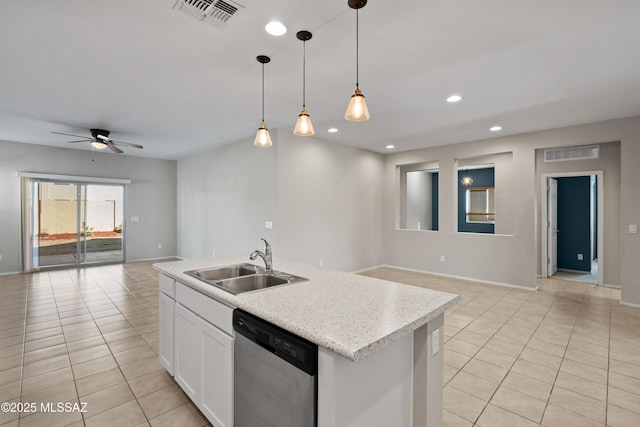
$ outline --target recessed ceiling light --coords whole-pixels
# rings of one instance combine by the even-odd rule
[[[334,127],[330,128],[328,130],[329,133],[334,133],[338,132],[338,129]]]
[[[450,96],[445,100],[450,103],[454,103],[458,102],[463,98],[459,95],[455,94]]]
[[[502,127],[500,126],[494,126],[489,129],[489,130],[493,132],[496,132],[502,130]]]
[[[387,145],[386,148],[390,150],[395,148],[395,146],[393,145]]]
[[[277,36],[281,36],[285,34],[287,30],[286,26],[280,22],[278,21],[271,21],[265,26],[265,30],[271,35]]]

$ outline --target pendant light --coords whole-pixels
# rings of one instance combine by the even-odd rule
[[[258,130],[255,138],[254,145],[261,147],[268,147],[272,146],[272,142],[267,128],[266,127],[264,119],[264,94],[265,90],[264,79],[264,65],[270,62],[270,58],[264,55],[260,55],[256,57],[257,61],[262,64],[262,120],[261,125]]]
[[[369,119],[370,115],[366,103],[365,98],[359,88],[359,25],[358,10],[362,8],[367,4],[367,0],[348,0],[349,7],[356,10],[356,88],[351,98],[345,115],[345,119],[351,121],[365,121]]]
[[[302,110],[298,117],[294,130],[294,134],[298,136],[311,136],[315,134],[310,117],[306,109],[306,42],[312,38],[312,32],[302,30],[297,33],[297,38],[303,42],[303,103]]]

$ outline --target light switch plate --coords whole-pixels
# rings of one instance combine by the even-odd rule
[[[629,233],[632,234],[638,234],[638,225],[636,224],[631,224],[633,225],[629,225]]]
[[[440,328],[437,329],[432,332],[432,356],[433,356],[437,355],[440,349]]]
[[[141,219],[137,216],[132,216],[131,218],[131,222],[139,222],[140,220]]]
[[[273,221],[265,221],[265,229],[273,229]]]

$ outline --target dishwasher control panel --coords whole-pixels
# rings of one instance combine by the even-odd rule
[[[317,372],[317,345],[288,331],[246,312],[236,309],[233,315],[233,324],[235,331],[281,358],[309,374],[314,376]]]

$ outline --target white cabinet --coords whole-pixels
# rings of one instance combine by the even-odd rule
[[[160,332],[159,341],[159,357],[160,361],[170,374],[174,375],[174,312],[175,301],[164,293],[160,292],[159,297],[159,328]]]
[[[198,404],[200,382],[201,344],[201,328],[200,319],[193,313],[179,304],[176,304],[175,313],[175,366],[174,377],[177,382],[194,403]]]
[[[159,290],[160,288],[159,298],[159,360],[172,376],[174,373],[174,331],[175,291],[176,283],[174,279],[161,273],[159,279]]]
[[[178,282],[176,286],[175,321],[175,350],[174,377],[176,381],[212,424],[218,427],[233,427],[233,337],[224,331],[231,329],[232,315],[233,309],[191,289]],[[205,318],[219,320],[221,328],[209,322]]]
[[[223,333],[218,329],[201,319],[202,328],[201,341],[202,348],[200,396],[198,407],[214,426],[233,427],[233,421],[233,338]]]

